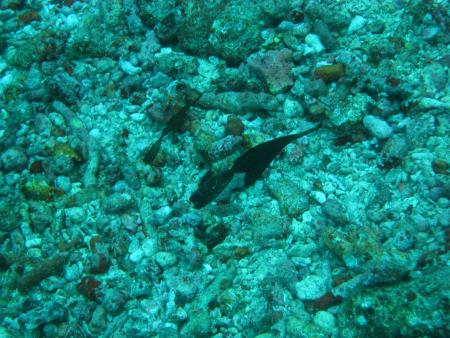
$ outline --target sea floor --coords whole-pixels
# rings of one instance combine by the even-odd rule
[[[449,46],[450,8],[445,0],[323,0],[152,0],[1,0],[0,13],[0,337],[261,337],[450,337],[450,266],[449,262],[450,218],[450,117]],[[311,129],[304,137],[282,138]]]

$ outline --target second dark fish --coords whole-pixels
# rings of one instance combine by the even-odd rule
[[[245,188],[251,185],[261,176],[264,171],[281,151],[286,146],[293,141],[314,131],[320,128],[320,124],[314,127],[300,133],[284,136],[268,141],[262,143],[248,150],[234,161],[232,168],[214,176],[207,174],[201,181],[198,188],[191,197],[190,200],[194,205],[195,208],[201,208],[209,203],[217,197],[226,187],[236,173],[241,173],[245,174],[244,181]]]

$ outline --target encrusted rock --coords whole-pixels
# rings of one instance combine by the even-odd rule
[[[177,262],[177,257],[173,254],[174,253],[161,251],[155,254],[155,259],[156,261],[161,267],[166,268],[172,266]]]
[[[283,212],[292,217],[298,217],[309,208],[309,198],[307,192],[303,190],[301,186],[295,182],[293,182],[290,180],[281,178],[276,180],[270,180],[268,183],[268,187],[271,193],[278,201]]]
[[[385,139],[389,138],[392,134],[393,133],[393,129],[388,123],[381,119],[375,116],[371,115],[368,115],[364,117],[363,122],[364,126],[369,130],[371,134],[379,139]]]
[[[294,84],[293,77],[291,72],[294,65],[292,61],[292,52],[287,49],[281,49],[283,50],[270,51],[263,53],[258,53],[251,55],[247,61],[250,69],[257,75],[263,79],[269,90],[272,94],[278,94],[287,90]]]
[[[242,92],[224,92],[219,94],[209,93],[204,93],[197,103],[201,107],[207,109],[218,109],[238,115],[248,112],[268,112],[276,110],[278,108],[279,104],[274,96],[264,93]]]
[[[321,297],[327,290],[327,285],[326,278],[316,275],[309,275],[302,280],[296,283],[295,288],[297,297],[302,300],[315,300]]]
[[[348,221],[347,217],[345,213],[345,210],[343,206],[338,200],[334,199],[327,199],[323,206],[322,205],[322,209],[325,215],[338,225],[345,225]]]
[[[12,147],[5,151],[1,156],[1,161],[5,170],[8,171],[19,171],[25,168],[25,167],[27,163],[27,158],[23,150],[17,147]]]

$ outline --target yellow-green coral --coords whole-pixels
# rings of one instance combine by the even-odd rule
[[[26,182],[22,187],[22,191],[26,198],[30,199],[48,201],[52,201],[59,190],[50,185],[46,181],[42,179],[35,178]]]
[[[338,229],[331,227],[326,227],[322,232],[322,238],[325,244],[333,253],[341,258],[346,255],[349,255],[362,258],[362,259],[367,261],[380,256],[382,252],[381,244],[375,233],[369,227],[351,227],[348,229]]]
[[[51,153],[55,156],[66,156],[77,162],[83,161],[82,160],[82,159],[78,152],[73,148],[67,144],[63,143],[57,143],[54,147]]]

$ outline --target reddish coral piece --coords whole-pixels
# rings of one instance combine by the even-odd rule
[[[352,278],[352,276],[348,274],[342,274],[338,276],[332,281],[332,286],[335,287],[346,282]]]
[[[41,20],[40,14],[36,11],[31,10],[25,12],[18,17],[20,21],[21,21],[25,24],[27,24],[33,21],[37,21]]]
[[[72,6],[73,2],[74,4],[76,0],[65,0],[63,3],[64,6],[68,6],[68,7]]]
[[[101,237],[99,235],[95,235],[91,237],[89,241],[89,245],[93,253],[96,253],[97,251],[97,246],[96,248],[97,243],[101,242]]]
[[[40,264],[17,279],[15,284],[17,288],[21,292],[27,292],[33,287],[39,284],[40,282],[48,277],[61,273],[66,262],[66,256],[62,255],[57,255],[54,257],[44,261]]]
[[[328,292],[314,302],[314,307],[319,310],[324,310],[332,306],[334,306],[340,304],[343,300],[344,299],[340,296],[335,296],[332,292]]]
[[[314,76],[319,79],[321,79],[326,82],[332,82],[336,81],[343,76],[344,76],[345,72],[345,68],[344,64],[340,63],[335,64],[322,66],[315,69],[314,72]]]
[[[410,290],[406,293],[406,297],[409,302],[410,302],[414,301],[417,297],[417,294],[414,292]]]
[[[244,130],[244,125],[242,122],[236,115],[232,114],[233,115],[228,116],[226,125],[225,126],[225,130],[228,135],[241,136]]]
[[[108,259],[104,254],[99,254],[97,253],[92,255],[90,272],[94,274],[101,274],[107,272],[109,268],[110,264],[110,263]]]
[[[95,301],[97,298],[97,289],[100,284],[100,282],[90,276],[85,276],[77,286],[79,293],[88,298]]]
[[[127,128],[123,128],[122,131],[121,136],[123,137],[121,138],[127,139],[129,135],[130,132],[129,131]]]
[[[250,56],[248,62],[249,69],[264,80],[269,90],[273,94],[279,94],[289,89],[293,85],[294,81],[293,76],[291,72],[294,65],[292,61],[292,51],[285,49],[280,50],[275,50],[264,53],[257,53]]]
[[[14,0],[6,3],[6,8],[12,9],[15,10],[22,10],[24,7],[26,3],[25,4],[25,0]]]
[[[31,164],[29,169],[32,174],[42,173],[44,171],[43,166],[43,161],[41,160],[36,160]]]

